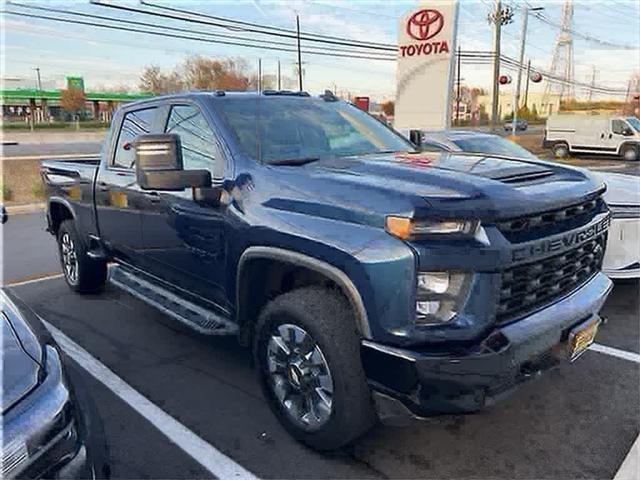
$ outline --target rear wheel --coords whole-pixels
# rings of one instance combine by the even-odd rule
[[[369,389],[367,385],[360,358],[360,344],[350,306],[342,296],[330,290],[317,287],[306,287],[281,295],[269,303],[260,314],[254,337],[254,353],[258,368],[259,379],[268,403],[280,422],[296,439],[313,448],[321,450],[332,450],[350,443],[368,430],[376,420]]]
[[[558,143],[553,146],[553,152],[555,157],[560,159],[568,157],[569,153],[569,148],[567,144],[565,143]]]
[[[624,160],[629,161],[637,161],[640,156],[638,147],[633,145],[627,145],[622,147],[621,151],[621,155]]]
[[[60,224],[58,231],[58,243],[61,265],[65,280],[71,289],[81,293],[92,293],[100,291],[105,285],[107,274],[107,266],[106,261],[89,257],[86,245],[80,238],[76,230],[74,220],[66,220]]]

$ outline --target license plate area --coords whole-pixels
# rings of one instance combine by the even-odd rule
[[[571,362],[573,362],[583,354],[594,341],[601,321],[599,317],[596,316],[573,327],[569,332],[566,342],[563,342],[566,354],[566,358]]]

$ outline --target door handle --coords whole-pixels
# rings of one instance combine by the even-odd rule
[[[605,134],[603,133],[602,133],[600,138],[603,139],[605,138]]]
[[[608,138],[611,139],[612,137],[612,133],[609,133],[609,134]]]
[[[109,186],[106,182],[99,182],[98,185],[99,190],[103,192],[105,192],[109,191],[110,187]]]

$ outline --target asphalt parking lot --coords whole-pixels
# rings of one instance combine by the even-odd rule
[[[2,229],[5,283],[32,280],[9,287],[40,315],[138,392],[203,440],[260,478],[613,478],[640,429],[640,363],[590,350],[573,364],[565,365],[527,384],[511,397],[480,414],[435,419],[403,428],[378,426],[349,449],[330,455],[319,454],[299,445],[280,427],[263,400],[246,352],[233,338],[207,338],[185,331],[163,314],[127,294],[111,287],[98,296],[81,296],[71,292],[60,277],[34,279],[57,272],[54,240],[43,232],[42,213],[13,216]],[[72,369],[88,383],[104,422],[114,478],[180,478],[211,477],[211,473],[186,452],[187,445],[171,442],[166,433],[102,383],[86,373],[82,364]],[[638,282],[617,283],[602,312],[608,319],[597,339],[598,344],[633,353],[640,353]]]

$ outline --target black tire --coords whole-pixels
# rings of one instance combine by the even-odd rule
[[[640,147],[632,145],[625,145],[620,149],[620,154],[623,160],[630,161],[638,161],[640,158]]]
[[[73,220],[66,220],[61,223],[57,233],[59,255],[64,276],[66,282],[72,290],[81,293],[95,293],[99,292],[103,289],[106,282],[107,274],[107,261],[90,258],[87,254],[87,246],[78,234]],[[63,253],[63,243],[70,238],[75,254],[75,259],[77,263],[75,276],[71,274],[66,266],[65,257]]]
[[[360,357],[360,339],[349,303],[344,297],[333,291],[319,287],[305,287],[281,295],[268,303],[259,316],[254,335],[253,350],[261,386],[271,408],[280,422],[295,439],[316,450],[334,450],[349,444],[366,432],[375,424],[377,418],[373,406],[370,389],[367,384]],[[276,395],[272,386],[272,377],[268,370],[268,345],[272,334],[283,324],[292,324],[306,330],[321,350],[331,375],[333,385],[331,410],[327,420],[317,430],[309,431],[296,423]]]
[[[567,144],[565,143],[555,143],[552,148],[555,158],[561,158],[559,159],[565,158],[569,156],[569,148]]]

